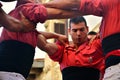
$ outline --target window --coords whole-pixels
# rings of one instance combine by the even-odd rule
[[[65,24],[61,23],[54,23],[54,27],[56,27],[54,29],[56,33],[57,33],[65,35],[65,31],[66,27],[65,29]]]

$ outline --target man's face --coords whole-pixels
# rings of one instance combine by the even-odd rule
[[[74,44],[79,45],[80,45],[86,41],[87,39],[88,28],[85,24],[84,22],[81,22],[77,24],[71,23],[70,26],[71,26],[70,31],[69,31],[72,39],[74,43]]]

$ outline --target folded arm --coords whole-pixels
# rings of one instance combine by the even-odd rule
[[[37,47],[42,50],[46,52],[50,55],[53,55],[58,49],[57,45],[54,43],[47,42],[46,38],[41,34],[39,34],[38,37]]]
[[[37,44],[38,48],[39,48],[44,51],[48,53],[50,55],[54,54],[58,49],[58,45],[57,47],[56,43],[53,43],[47,42],[47,39],[54,38],[60,41],[61,43],[66,44],[66,43],[68,40],[66,36],[61,34],[54,33],[48,32],[39,32],[42,33],[38,35],[38,40]]]
[[[40,31],[40,32],[46,39],[50,39],[53,38],[58,40],[63,44],[64,44],[68,43],[68,39],[66,35],[64,35],[56,33],[48,32],[44,32]]]

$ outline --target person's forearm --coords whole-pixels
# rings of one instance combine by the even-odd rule
[[[16,31],[14,32],[18,31],[21,31],[23,27],[22,23],[18,20],[10,16],[4,12],[2,8],[0,8],[0,22],[1,26],[2,26],[7,29],[11,31]]]
[[[10,16],[11,15],[6,14],[2,8],[0,8],[0,25],[9,30],[9,31],[18,32],[27,32],[32,30],[35,29],[35,24],[34,24],[25,18],[24,15],[21,16],[22,20],[21,21],[15,18]]]
[[[60,34],[49,32],[44,32],[40,31],[40,32],[46,39],[55,38],[57,39],[60,35]]]
[[[9,20],[8,20],[6,15],[8,15],[2,10],[4,9],[0,8],[0,23],[2,26],[6,26],[6,24],[9,24]]]
[[[69,10],[74,9],[79,9],[80,5],[80,1],[82,0],[54,0],[43,4],[44,6],[49,7],[56,8]]]
[[[73,17],[80,16],[81,15],[79,11],[77,10],[65,10],[52,8],[46,8],[47,10],[48,15],[47,19],[64,19]]]
[[[66,35],[59,34],[55,33],[47,32],[41,32],[42,35],[47,39],[54,38],[61,42],[61,43],[65,45],[67,42],[68,44],[68,37],[67,39]]]

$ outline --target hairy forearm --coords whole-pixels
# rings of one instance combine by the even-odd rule
[[[18,20],[10,16],[4,12],[2,8],[0,8],[0,20],[1,18],[0,22],[1,26],[2,26],[7,29],[11,31],[16,31],[14,32],[21,31],[22,31],[23,26],[21,22]]]
[[[35,24],[34,24],[24,17],[25,16],[20,14],[22,19],[21,21],[13,17],[12,17],[4,12],[2,8],[0,8],[0,22],[1,26],[2,26],[10,31],[17,32],[27,32],[35,29]]]
[[[55,33],[47,32],[39,32],[47,39],[54,38],[58,40],[63,44],[66,45],[64,44],[68,43],[68,39],[66,35],[59,34]]]
[[[2,10],[4,9],[0,8],[0,20],[1,18],[0,23],[2,25],[4,25],[6,20],[6,13]]]
[[[46,39],[55,38],[57,39],[60,35],[60,34],[49,32],[44,32],[40,31],[40,32]]]
[[[47,19],[64,19],[74,17],[81,15],[78,10],[65,10],[52,8],[47,8],[47,11],[48,15]]]
[[[56,8],[69,10],[74,9],[79,9],[80,5],[80,1],[82,0],[55,0],[42,4],[45,5],[47,7],[49,7]]]

